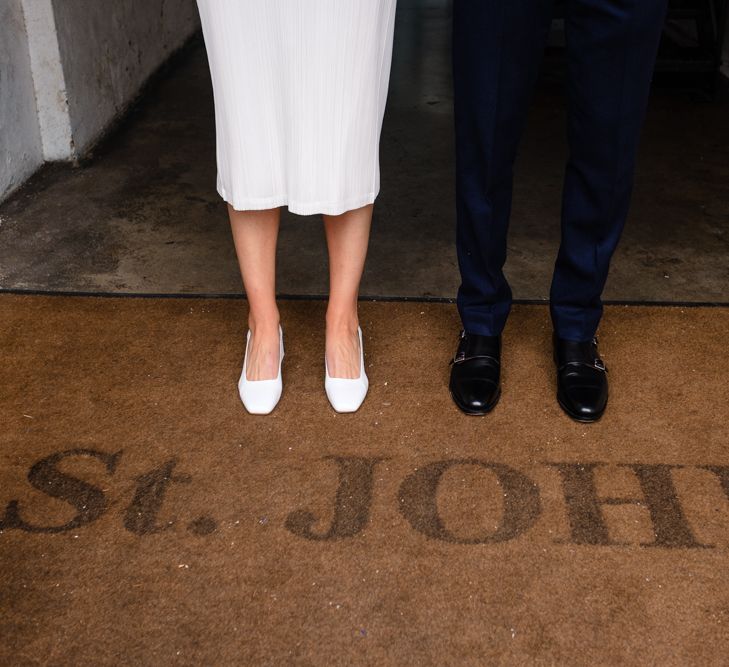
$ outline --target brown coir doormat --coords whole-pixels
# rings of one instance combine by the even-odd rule
[[[609,307],[602,328],[602,350],[611,370],[612,396],[606,419],[592,427],[573,423],[560,413],[554,397],[547,308],[516,307],[506,335],[504,392],[500,406],[487,418],[464,417],[451,405],[447,392],[448,363],[459,327],[453,306],[411,303],[365,303],[361,309],[371,387],[365,407],[355,416],[338,416],[329,409],[323,390],[323,304],[314,302],[282,303],[287,348],[284,399],[271,417],[246,416],[235,392],[244,341],[245,304],[238,301],[20,297],[0,296],[0,510],[0,663],[66,665],[267,665],[696,664],[726,664],[729,647],[729,357],[726,353],[729,309]]]

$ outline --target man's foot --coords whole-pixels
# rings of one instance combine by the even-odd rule
[[[469,415],[484,415],[490,412],[497,404],[501,394],[500,377],[501,337],[469,334],[464,331],[461,335],[457,351],[452,363],[449,388],[453,400],[459,409]]]
[[[574,342],[559,338],[554,335],[554,357],[557,369],[558,402],[567,415],[580,422],[595,422],[604,414],[608,398],[607,370],[598,352],[597,339],[587,342]]]

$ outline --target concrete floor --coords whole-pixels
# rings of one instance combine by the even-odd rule
[[[22,190],[0,208],[0,288],[161,293],[240,293],[240,282],[223,204],[215,192],[213,104],[204,50],[199,43],[142,101],[125,124],[85,167],[52,166],[43,170]],[[363,293],[372,296],[453,297],[459,281],[454,248],[453,161],[448,12],[445,0],[404,0],[400,3],[391,96],[382,143],[383,188],[378,203]],[[633,208],[605,295],[610,300],[729,302],[729,94],[725,88],[715,102],[700,101],[685,92],[654,91],[642,147]],[[565,154],[565,110],[560,86],[546,76],[536,96],[518,166],[508,271],[517,299],[545,299],[557,246],[560,191]],[[279,291],[283,294],[320,294],[326,292],[326,256],[320,220],[284,215],[279,254]]]

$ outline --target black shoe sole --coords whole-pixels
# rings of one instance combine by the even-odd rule
[[[449,392],[454,403],[463,414],[470,416],[484,416],[492,412],[500,400],[501,394],[501,388],[499,387],[497,394],[490,404],[484,410],[473,410],[462,405],[456,398],[452,390],[449,387]]]
[[[594,423],[599,421],[603,416],[605,412],[605,409],[601,412],[593,417],[586,417],[583,415],[575,413],[568,408],[558,394],[557,399],[559,405],[565,414],[573,420],[579,423]]]

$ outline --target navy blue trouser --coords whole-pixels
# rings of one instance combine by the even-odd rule
[[[565,27],[566,35],[569,156],[563,189],[561,241],[551,288],[551,315],[558,336],[575,341],[588,341],[595,335],[602,313],[601,297],[612,257],[627,218],[640,130],[643,123],[658,44],[667,8],[667,0],[567,0]],[[454,70],[457,159],[457,249],[462,282],[458,295],[458,307],[466,332],[483,335],[499,335],[504,328],[513,296],[503,272],[513,187],[513,166],[550,26],[553,7],[551,0],[454,0]]]

